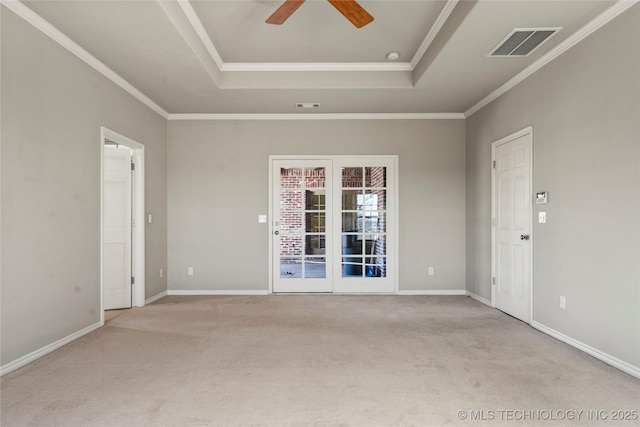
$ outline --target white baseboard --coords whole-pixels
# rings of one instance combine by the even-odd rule
[[[0,376],[3,376],[20,368],[78,339],[102,327],[101,321],[94,324],[43,347],[15,360],[4,365],[0,366]]]
[[[426,295],[441,296],[462,295],[462,296],[466,295],[466,290],[399,290],[397,295],[409,296]]]
[[[168,291],[164,291],[156,295],[145,300],[145,305],[150,304],[168,295]]]
[[[640,379],[640,368],[623,361],[581,342],[548,327],[536,321],[532,321],[531,326],[536,329],[555,338],[580,350],[616,368],[628,374]]]
[[[476,294],[472,292],[468,291],[466,291],[466,295],[473,299],[486,305],[490,307],[492,307],[492,305],[491,301]]]
[[[270,291],[266,290],[168,290],[166,295],[193,296],[222,295],[268,295]]]

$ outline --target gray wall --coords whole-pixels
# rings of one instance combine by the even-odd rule
[[[463,120],[404,121],[390,120],[336,121],[170,121],[168,127],[169,290],[268,290],[268,225],[257,223],[257,214],[268,213],[268,156],[278,154],[399,154],[400,290],[464,290],[464,222],[465,128]],[[435,276],[427,276],[426,265],[435,266]],[[187,266],[194,266],[194,276],[186,276]]]
[[[640,368],[640,21],[640,5],[635,7],[589,37],[516,87],[467,119],[467,289],[490,300],[491,202],[491,142],[533,124],[533,191],[549,191],[550,204],[534,206],[534,220],[539,211],[547,211],[547,225],[534,222],[533,233],[534,280],[533,317],[535,321]],[[560,295],[566,296],[566,311],[559,308]]]
[[[166,290],[166,279],[160,279],[157,273],[166,263],[166,121],[30,25],[3,7],[1,20],[1,91],[1,139],[1,200],[2,226],[1,249],[1,330],[2,340],[1,365],[6,364],[100,321],[100,127],[105,126],[144,144],[146,149],[146,209],[155,214],[154,224],[147,227],[147,297]]]

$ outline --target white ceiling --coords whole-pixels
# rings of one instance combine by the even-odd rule
[[[295,109],[296,102],[318,102],[322,106],[313,113],[464,113],[519,74],[533,69],[600,21],[629,7],[613,0],[584,1],[568,0],[473,1],[469,0],[362,0],[358,2],[376,19],[370,24],[358,30],[325,0],[308,0],[282,26],[266,25],[265,20],[282,2],[265,0],[86,1],[32,0],[12,3],[11,9],[38,22],[37,15],[57,29],[147,97],[162,110],[171,114],[186,113],[269,113],[290,114],[310,111]],[[489,58],[485,55],[513,29],[522,27],[563,27],[561,31],[529,56],[522,58]],[[400,59],[394,62],[385,61],[389,51],[399,51]]]

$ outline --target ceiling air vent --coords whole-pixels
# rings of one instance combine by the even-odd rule
[[[556,27],[554,28],[517,28],[512,30],[491,52],[488,56],[497,57],[520,57],[527,56],[556,33],[563,28]]]
[[[321,104],[317,103],[296,103],[296,107],[299,108],[306,108],[310,109],[319,108]]]

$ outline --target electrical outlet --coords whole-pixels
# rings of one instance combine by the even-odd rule
[[[566,300],[565,296],[560,296],[560,308],[562,309],[566,309]]]
[[[428,275],[432,276],[433,274],[434,276],[434,267],[428,267]]]
[[[160,278],[164,277],[164,271],[161,267],[160,272]]]
[[[194,273],[193,268],[194,267],[188,267],[187,272],[187,273],[189,276],[193,276]]]

